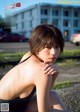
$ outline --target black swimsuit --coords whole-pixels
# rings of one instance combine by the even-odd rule
[[[25,112],[26,107],[27,109],[27,105],[29,102],[29,100],[30,102],[33,97],[36,91],[36,87],[35,86],[30,95],[25,98],[20,98],[22,99],[18,98],[11,100],[6,100],[0,99],[0,107],[2,103],[8,103],[9,105],[9,112]],[[18,64],[20,64],[25,61],[29,58],[32,56],[30,56],[24,60],[23,61]]]

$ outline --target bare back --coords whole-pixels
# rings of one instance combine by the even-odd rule
[[[33,76],[31,67],[32,65],[32,60],[31,62],[27,60],[26,61],[20,64],[19,64],[13,68],[4,76],[0,82],[0,99],[13,99],[20,96],[22,98],[28,96],[31,92],[34,86],[33,81]]]

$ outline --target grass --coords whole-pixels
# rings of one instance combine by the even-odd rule
[[[25,53],[26,52],[19,52],[15,53],[0,53],[0,61],[4,61],[2,60],[7,61],[15,61],[13,60],[17,61],[15,60],[20,60],[21,58]],[[64,50],[64,51],[59,57],[72,56],[80,56],[80,50]]]
[[[80,50],[64,50],[62,54],[61,53],[60,57],[69,56],[80,56]]]
[[[80,61],[77,59],[65,59],[61,61],[58,61],[56,62],[58,66],[76,66],[76,65],[80,66]]]
[[[76,82],[69,81],[61,82],[58,83],[58,82],[54,84],[53,89],[57,90],[60,89],[72,87],[74,84],[80,84],[80,80]]]
[[[0,61],[4,61],[2,60],[7,61],[15,61],[13,60],[17,61],[15,60],[20,60],[21,58],[25,53],[26,52],[20,52],[16,53],[0,53]]]
[[[71,86],[72,86],[72,82],[68,81],[64,82],[60,82],[55,84],[53,88],[54,89],[58,90],[57,89],[67,88]]]

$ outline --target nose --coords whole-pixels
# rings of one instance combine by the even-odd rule
[[[51,54],[54,55],[56,54],[56,50],[53,48],[51,48]]]
[[[59,48],[51,48],[51,54],[54,55],[59,55],[60,51]]]

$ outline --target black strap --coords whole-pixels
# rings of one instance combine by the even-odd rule
[[[24,62],[31,57],[31,55],[22,61],[17,64],[20,64]]]
[[[25,97],[30,100],[33,96],[36,91],[36,86],[35,86],[29,96]]]

